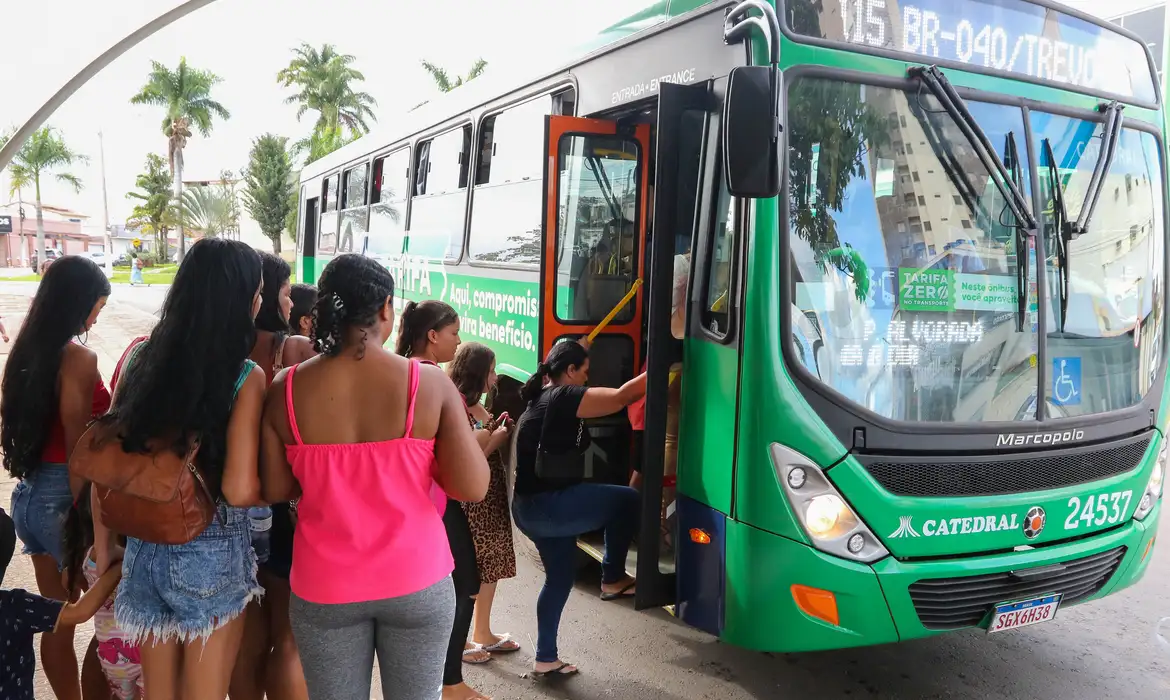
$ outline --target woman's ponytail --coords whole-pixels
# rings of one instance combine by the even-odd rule
[[[395,348],[395,353],[404,357],[410,357],[413,338],[410,337],[410,323],[409,319],[418,307],[418,302],[414,301],[410,301],[406,305],[400,317],[399,325]]]
[[[521,397],[526,403],[530,404],[536,401],[540,396],[543,389],[545,379],[549,376],[550,366],[543,362],[538,365],[537,371],[527,381],[521,389]]]
[[[345,305],[340,296],[334,292],[320,295],[314,307],[315,348],[318,352],[327,356],[336,356],[341,352],[343,336],[343,323],[345,319]]]

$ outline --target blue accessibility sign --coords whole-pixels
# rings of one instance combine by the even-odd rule
[[[1054,405],[1069,406],[1081,404],[1081,387],[1082,383],[1081,364],[1081,357],[1055,357],[1052,362],[1052,376],[1051,401]]]

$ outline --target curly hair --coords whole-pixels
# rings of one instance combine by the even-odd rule
[[[390,272],[378,262],[359,254],[344,254],[333,259],[325,268],[319,280],[319,295],[313,311],[313,337],[316,350],[326,356],[338,356],[344,348],[347,331],[360,328],[362,334],[358,357],[364,356],[367,330],[376,323],[378,314],[388,301],[393,302],[394,280]]]
[[[307,317],[311,320],[313,310],[318,298],[318,292],[314,286],[306,284],[297,284],[292,287],[290,294],[293,304],[289,322],[290,329],[293,334],[299,334],[301,329],[301,319]]]
[[[402,313],[396,343],[395,353],[407,358],[424,349],[428,341],[428,332],[441,330],[460,320],[456,310],[447,303],[436,300],[426,300],[421,302],[409,301]]]
[[[285,284],[289,282],[291,275],[291,270],[288,263],[278,256],[268,252],[259,252],[262,265],[263,289],[260,309],[256,317],[255,322],[257,329],[274,333],[289,333],[289,319],[282,315],[280,300],[281,292]]]
[[[176,453],[183,454],[194,436],[202,440],[197,462],[214,497],[220,495],[227,440],[227,428],[243,366],[255,342],[254,299],[261,286],[262,268],[259,254],[243,242],[206,238],[195,243],[182,263],[165,300],[159,321],[121,378],[111,412],[104,418],[117,426],[126,452],[147,452],[149,442],[169,438]]]
[[[447,368],[447,373],[468,406],[478,403],[482,395],[496,360],[494,351],[487,346],[476,342],[469,342],[460,345],[452,361]]]
[[[84,332],[86,322],[99,300],[110,295],[111,285],[100,268],[89,257],[63,256],[50,267],[41,281],[5,366],[0,392],[0,446],[3,452],[2,465],[15,478],[27,478],[38,466],[54,420],[59,415],[58,377],[65,348],[72,338]]]

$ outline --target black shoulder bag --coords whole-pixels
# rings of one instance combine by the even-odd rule
[[[566,452],[557,454],[547,452],[544,448],[552,405],[551,399],[546,407],[542,423],[540,442],[537,449],[535,468],[536,476],[543,481],[558,482],[579,482],[585,479],[585,455],[581,445],[584,432],[584,421],[578,418],[578,429],[575,445]]]

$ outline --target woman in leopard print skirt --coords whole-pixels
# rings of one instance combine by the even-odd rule
[[[488,457],[491,468],[491,479],[488,493],[482,502],[461,504],[466,512],[474,542],[481,585],[475,604],[472,640],[476,646],[490,653],[505,653],[519,651],[520,645],[507,634],[493,634],[490,623],[490,615],[497,584],[500,580],[515,577],[516,564],[507,491],[506,463],[501,452],[508,443],[513,423],[506,413],[494,418],[481,403],[481,397],[496,386],[495,353],[485,345],[472,342],[461,345],[447,371],[467,403],[469,420]]]

